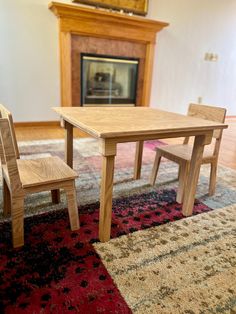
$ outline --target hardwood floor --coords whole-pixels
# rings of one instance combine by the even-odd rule
[[[48,139],[63,139],[65,135],[65,133],[64,129],[58,126],[46,126],[48,127],[42,126],[32,127],[26,126],[22,127],[15,126],[15,129],[17,140],[20,141],[43,140]],[[77,137],[87,137],[88,135],[77,129],[74,129],[74,136]]]
[[[236,118],[230,118],[225,122],[229,125],[228,129],[224,130],[220,153],[219,158],[219,163],[224,166],[232,168],[236,170]],[[49,139],[55,139],[64,138],[64,129],[56,126],[44,127],[46,126],[34,127],[30,127],[15,127],[16,135],[18,141],[36,140]],[[170,144],[182,143],[182,139],[178,138],[179,139],[167,139],[164,141]],[[77,129],[74,129],[74,137],[86,137],[87,135],[81,132]]]
[[[235,119],[231,121],[227,121],[228,125],[229,123],[229,128],[224,131],[222,142],[222,146],[221,148],[219,161],[221,164],[226,166],[232,168],[236,169],[236,119]]]

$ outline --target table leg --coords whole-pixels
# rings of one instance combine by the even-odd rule
[[[66,121],[64,121],[64,125],[66,133],[65,134],[65,161],[72,169],[73,167],[73,125],[69,123]]]
[[[200,135],[195,137],[195,139],[192,154],[190,165],[190,169],[188,173],[187,180],[184,193],[183,202],[182,212],[184,216],[188,216],[192,215],[192,214],[197,186],[202,159],[203,154],[204,146],[211,143],[213,131],[210,132],[204,135]]]
[[[102,157],[102,174],[101,183],[100,202],[99,225],[99,238],[101,242],[107,242],[110,238],[111,225],[112,211],[112,198],[113,186],[114,168],[114,164],[116,152],[116,144],[110,145],[104,141],[103,143],[102,152],[103,156]]]
[[[136,180],[140,179],[141,175],[142,158],[143,153],[143,149],[144,141],[138,141],[136,144],[136,152],[135,157],[134,174],[134,180]]]

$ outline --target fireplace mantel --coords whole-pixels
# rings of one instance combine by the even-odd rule
[[[74,81],[73,76],[73,58],[72,54],[73,38],[78,35],[82,39],[89,38],[105,40],[110,40],[111,47],[115,44],[117,52],[118,42],[122,47],[122,42],[131,43],[127,48],[127,53],[131,51],[134,56],[134,50],[140,46],[144,50],[142,57],[144,62],[143,63],[142,77],[140,83],[139,90],[142,86],[142,91],[139,91],[140,97],[139,105],[148,106],[150,98],[152,73],[153,64],[154,50],[156,39],[156,33],[169,25],[168,23],[150,20],[145,18],[133,16],[117,13],[113,13],[98,9],[92,9],[76,5],[53,2],[48,6],[59,19],[60,45],[61,71],[61,106],[76,106],[80,105],[73,96]]]

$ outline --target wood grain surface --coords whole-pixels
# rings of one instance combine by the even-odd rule
[[[33,186],[45,184],[51,184],[49,183],[59,182],[67,180],[72,180],[76,178],[77,174],[58,157],[45,157],[47,158],[42,158],[29,160],[25,160],[21,159],[17,160],[17,164],[19,173],[20,174],[20,178],[23,188],[27,188]]]
[[[227,128],[227,125],[220,123],[173,113],[151,108],[136,107],[130,108],[106,108],[64,107],[53,108],[63,119],[91,135],[98,138],[109,138],[128,137],[133,135],[144,136],[155,134],[157,139],[159,133],[160,135],[171,133],[170,137],[175,137],[173,133],[192,131],[196,132],[198,130],[203,133],[204,130],[221,129]]]

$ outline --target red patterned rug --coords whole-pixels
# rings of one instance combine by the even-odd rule
[[[0,313],[7,313],[132,313],[91,244],[98,241],[98,203],[79,207],[81,226],[79,232],[70,232],[67,210],[60,210],[31,217],[25,218],[25,247],[15,250],[11,247],[11,228],[9,223],[0,223]],[[139,230],[155,226],[183,218],[181,212],[181,206],[175,202],[175,190],[163,190],[116,199],[113,205],[112,230],[111,234],[113,238]],[[196,201],[194,209],[195,215],[209,210],[208,206]]]
[[[124,299],[94,248],[93,244],[98,241],[98,228],[99,190],[101,163],[96,140],[90,139],[75,140],[74,151],[74,169],[79,173],[79,178],[76,183],[78,196],[81,229],[77,232],[71,232],[67,215],[65,196],[62,194],[62,202],[57,206],[51,204],[50,193],[35,194],[26,199],[25,214],[30,217],[25,218],[25,244],[23,248],[14,250],[11,243],[11,228],[9,220],[0,222],[0,313],[33,313],[38,314],[51,313],[55,314],[74,313],[90,314],[97,313],[131,313],[131,310]],[[152,141],[145,143],[141,180],[132,181],[135,149],[135,143],[127,143],[118,145],[114,183],[114,193],[111,237],[119,240],[121,235],[134,235],[140,230],[150,230],[154,227],[182,219],[181,206],[175,202],[177,182],[177,169],[176,164],[162,161],[156,186],[150,188],[148,181],[155,154],[154,148],[162,143]],[[218,181],[216,194],[212,197],[207,196],[209,172],[208,168],[202,167],[201,173],[194,210],[194,215],[231,205],[236,203],[236,173],[230,169],[220,167],[218,173]],[[48,141],[24,142],[20,143],[20,150],[22,158],[35,158],[49,156],[55,156],[64,157],[64,143],[60,140],[50,140]],[[127,254],[127,250],[119,244],[123,255]],[[106,256],[106,262],[109,263],[109,256]],[[0,220],[2,214],[0,209]]]

